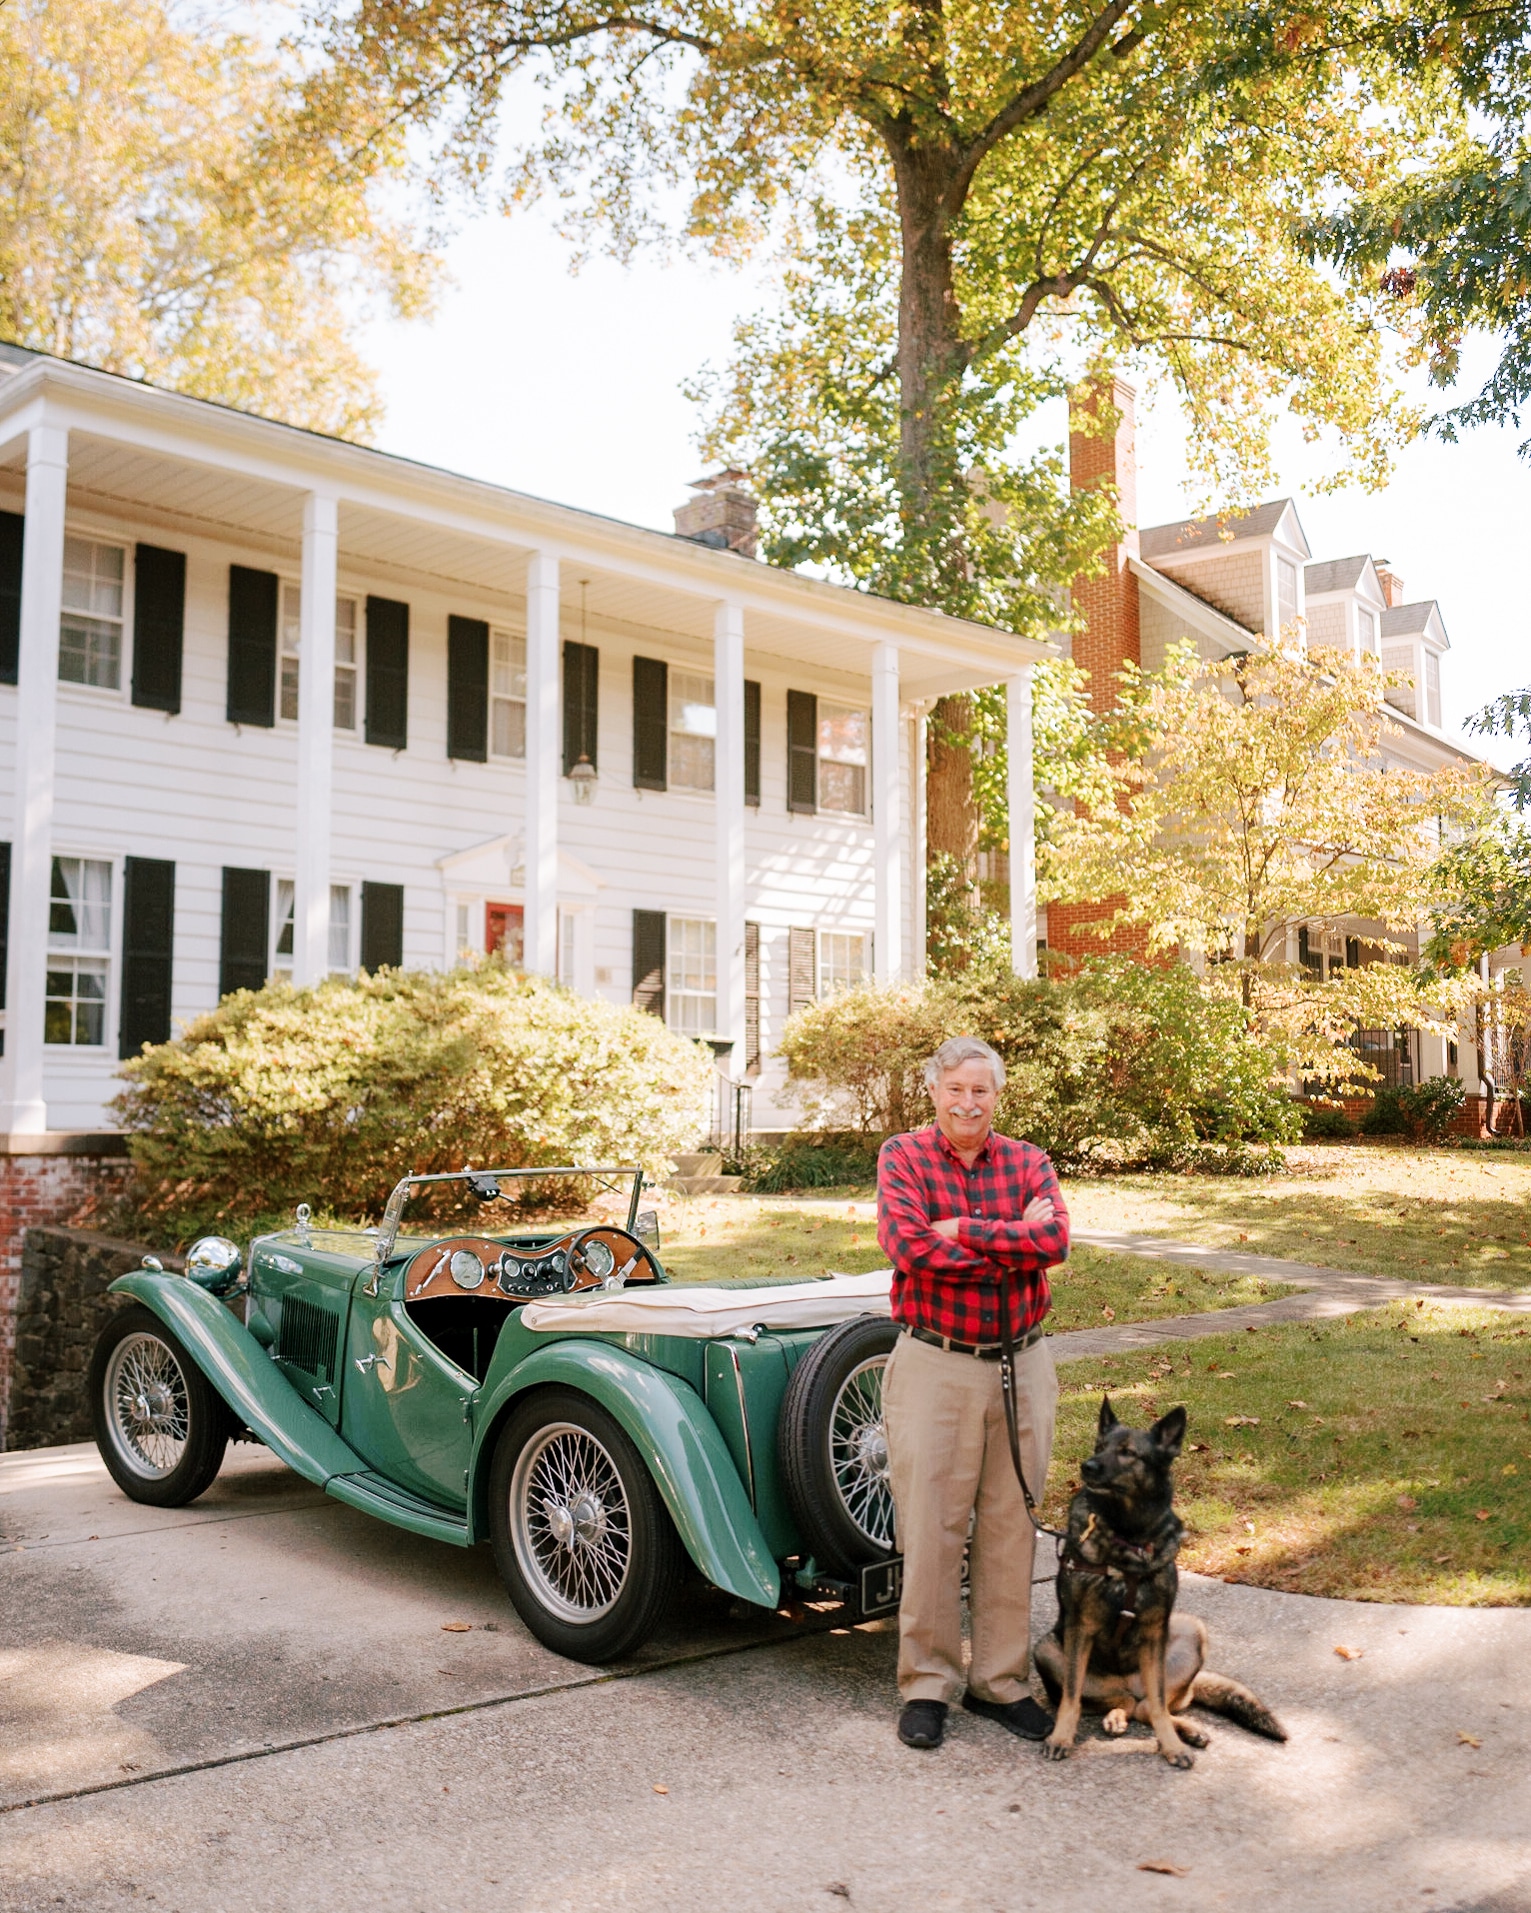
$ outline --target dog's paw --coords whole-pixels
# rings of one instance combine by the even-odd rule
[[[1118,1736],[1126,1733],[1129,1723],[1129,1716],[1126,1708],[1116,1707],[1105,1714],[1102,1723],[1103,1730],[1107,1735]]]
[[[1188,1746],[1199,1749],[1205,1748],[1211,1744],[1209,1735],[1188,1722],[1177,1721],[1175,1725],[1179,1738]]]
[[[1050,1736],[1041,1743],[1040,1750],[1043,1758],[1052,1761],[1060,1761],[1069,1757],[1072,1751],[1072,1740],[1060,1740],[1054,1736]]]
[[[1193,1754],[1182,1747],[1171,1750],[1160,1748],[1162,1756],[1171,1767],[1181,1770],[1187,1770],[1193,1767],[1195,1763]]]

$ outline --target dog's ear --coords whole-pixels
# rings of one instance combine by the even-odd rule
[[[1177,1406],[1160,1418],[1151,1428],[1150,1435],[1157,1445],[1171,1460],[1180,1453],[1186,1430],[1187,1412],[1184,1406]]]
[[[1098,1421],[1097,1441],[1103,1441],[1112,1429],[1118,1425],[1118,1419],[1114,1412],[1108,1395],[1103,1395]]]

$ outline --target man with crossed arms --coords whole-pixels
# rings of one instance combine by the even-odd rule
[[[1054,1723],[1029,1693],[1030,1599],[1035,1536],[1010,1454],[1001,1383],[1001,1309],[1009,1314],[1021,1461],[1034,1499],[1040,1504],[1051,1454],[1058,1381],[1041,1325],[1051,1304],[1046,1269],[1068,1257],[1068,1218],[1051,1162],[1042,1149],[996,1134],[991,1126],[1006,1070],[998,1053],[974,1037],[945,1042],[925,1067],[937,1121],[925,1129],[888,1138],[879,1155],[878,1238],[894,1269],[892,1315],[902,1331],[885,1370],[883,1395],[898,1543],[905,1557],[898,1672],[901,1741],[922,1751],[940,1746],[950,1702],[963,1687],[961,1570],[970,1530],[971,1658],[962,1706],[1026,1739],[1043,1739]]]

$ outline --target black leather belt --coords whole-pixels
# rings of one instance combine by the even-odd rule
[[[903,1324],[902,1332],[917,1340],[957,1354],[971,1356],[981,1360],[998,1362],[1005,1352],[1003,1343],[973,1344],[958,1341],[917,1326]],[[1046,1331],[1044,1325],[1038,1324],[1012,1344],[1014,1353],[1019,1354],[1043,1338]]]

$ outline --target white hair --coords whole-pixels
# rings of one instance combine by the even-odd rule
[[[947,1040],[924,1065],[924,1078],[927,1089],[933,1091],[942,1076],[956,1070],[968,1061],[982,1061],[990,1066],[996,1093],[1003,1090],[1006,1080],[1006,1069],[1002,1058],[991,1046],[976,1037],[960,1036]]]

